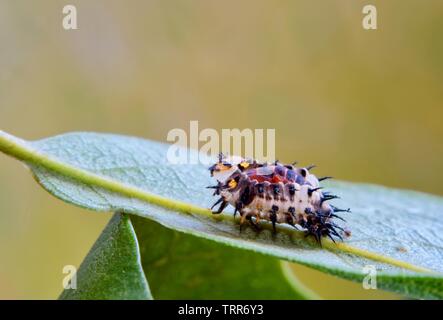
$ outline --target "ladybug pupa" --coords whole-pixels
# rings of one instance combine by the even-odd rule
[[[278,160],[274,164],[260,163],[254,160],[247,160],[240,157],[226,157],[221,153],[217,162],[209,168],[211,174],[217,181],[217,185],[208,187],[215,189],[214,195],[220,196],[211,209],[219,205],[214,214],[220,214],[229,205],[234,206],[234,218],[238,211],[240,215],[240,231],[246,220],[256,229],[260,230],[258,224],[260,220],[271,221],[275,233],[277,224],[287,224],[294,227],[298,226],[304,229],[307,236],[312,235],[320,244],[322,236],[326,236],[335,242],[335,238],[343,239],[341,233],[346,235],[350,232],[345,230],[334,222],[335,219],[343,220],[337,213],[350,211],[350,209],[340,209],[327,202],[338,197],[328,192],[323,192],[319,182],[331,177],[318,178],[309,172],[314,166],[299,168],[294,165],[281,164]]]

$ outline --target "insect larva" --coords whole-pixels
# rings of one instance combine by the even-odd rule
[[[224,157],[221,153],[218,162],[209,168],[211,174],[217,181],[217,185],[208,187],[215,189],[214,195],[221,196],[212,207],[219,206],[213,214],[220,214],[229,204],[235,208],[234,215],[240,213],[240,229],[246,220],[259,231],[258,223],[261,219],[272,222],[274,233],[276,232],[275,224],[288,224],[295,227],[297,225],[305,229],[307,235],[313,235],[320,244],[322,236],[327,236],[335,243],[334,236],[342,240],[342,234],[346,235],[350,232],[345,230],[334,222],[334,218],[345,221],[335,213],[340,212],[349,212],[349,209],[340,209],[333,206],[328,201],[339,197],[328,192],[323,192],[319,182],[331,177],[318,178],[308,171],[314,167],[297,168],[293,165],[285,165],[277,161],[272,164],[260,163],[254,160],[247,160],[240,157]]]

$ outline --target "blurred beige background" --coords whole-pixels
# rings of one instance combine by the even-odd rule
[[[282,161],[298,160],[319,165],[315,173],[352,181],[362,181],[443,194],[442,145],[443,58],[443,2],[411,0],[369,1],[378,8],[378,30],[366,31],[361,28],[362,10],[367,1],[254,0],[240,1],[124,1],[87,0],[51,1],[0,0],[0,129],[28,139],[37,139],[69,131],[95,131],[121,133],[164,141],[171,128],[188,128],[190,120],[199,120],[201,128],[276,128],[277,156]],[[79,265],[111,214],[92,213],[63,203],[44,192],[18,162],[0,155],[0,298],[56,298],[62,288],[62,267],[68,264]],[[396,298],[392,294],[364,291],[360,285],[341,280],[334,282],[325,276],[302,267],[296,267],[299,277],[325,298]],[[77,5],[79,30],[65,31],[62,27],[62,7],[67,4]]]

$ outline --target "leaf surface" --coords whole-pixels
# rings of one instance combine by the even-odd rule
[[[60,299],[71,300],[95,300],[152,299],[149,287],[144,273],[140,263],[140,258],[138,245],[136,236],[129,217],[123,214],[116,213],[112,218],[82,263],[77,273],[77,278],[76,287],[67,289],[62,292]]]
[[[131,219],[139,240],[143,267],[147,273],[152,293],[155,299],[310,299],[318,297],[302,285],[299,281],[291,279],[280,260],[252,252],[226,246],[220,244],[166,228],[152,221],[134,215]]]
[[[277,236],[273,237],[267,224],[259,234],[248,228],[240,233],[229,212],[216,219],[207,209],[214,200],[206,186],[213,184],[204,165],[169,165],[166,156],[169,145],[127,136],[90,133],[71,133],[30,143],[1,132],[0,137],[0,149],[28,164],[40,184],[54,195],[65,201],[87,208],[99,211],[122,211],[154,220],[169,228],[236,247],[303,264],[334,275],[360,282],[366,277],[365,267],[376,266],[378,288],[395,291],[412,297],[429,298],[443,298],[443,235],[439,232],[442,228],[443,199],[439,197],[416,192],[392,189],[373,185],[338,182],[324,184],[328,189],[342,197],[333,203],[338,206],[352,208],[353,214],[346,214],[347,224],[352,231],[352,237],[343,244],[336,245],[325,240],[323,249],[292,229],[280,226]]]

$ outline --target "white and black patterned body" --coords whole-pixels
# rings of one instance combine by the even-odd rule
[[[210,167],[211,175],[218,180],[217,186],[209,187],[215,189],[214,195],[219,195],[220,197],[213,207],[220,203],[219,209],[213,213],[221,213],[229,203],[235,208],[235,213],[239,211],[242,225],[247,219],[254,227],[258,228],[257,222],[262,219],[272,222],[275,230],[275,223],[286,223],[292,226],[299,225],[320,242],[322,236],[343,238],[337,230],[344,230],[333,222],[334,218],[342,219],[335,214],[340,211],[350,211],[336,208],[328,203],[327,201],[338,197],[321,191],[319,183],[328,177],[318,179],[308,171],[313,167],[299,168],[292,165],[284,165],[277,162],[273,164],[261,164],[254,161],[248,161],[238,157],[224,158],[221,154],[219,162]]]

